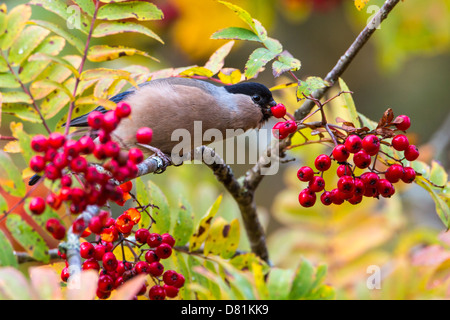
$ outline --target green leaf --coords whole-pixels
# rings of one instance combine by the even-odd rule
[[[9,68],[7,63],[4,57],[0,55],[0,73],[2,73],[9,72]]]
[[[19,82],[13,74],[9,73],[0,73],[0,87],[13,89],[14,88],[18,88],[20,87],[20,83]]]
[[[359,119],[361,120],[361,125],[367,127],[371,130],[377,129],[376,128],[378,124],[374,121],[368,118],[364,115],[358,112],[357,114]]]
[[[148,191],[151,204],[158,206],[160,208],[149,208],[150,213],[156,222],[152,227],[156,232],[161,234],[170,232],[170,210],[167,199],[159,187],[153,182],[149,180],[147,185],[148,187]],[[143,205],[150,204],[148,203],[144,203]]]
[[[222,230],[224,241],[223,250],[219,254],[225,259],[229,259],[233,257],[239,245],[240,237],[240,225],[238,219],[233,219],[229,224],[224,227],[226,228]]]
[[[92,17],[94,14],[95,10],[95,6],[94,1],[90,0],[71,0],[75,3],[86,13],[90,16]]]
[[[4,103],[2,106],[2,112],[13,115],[19,118],[20,119],[34,123],[40,123],[41,119],[35,109],[29,105],[23,104],[18,104]]]
[[[305,297],[312,288],[314,277],[314,268],[308,260],[303,259],[300,266],[297,270],[291,288],[289,295],[289,300],[297,300]]]
[[[429,193],[435,203],[436,209],[436,211],[439,217],[444,224],[447,228],[450,228],[450,208],[444,199],[441,198],[425,178],[421,176],[416,176],[415,182]]]
[[[18,75],[21,81],[26,84],[30,82],[36,78],[50,63],[50,61],[47,60],[43,61],[28,61],[23,63]],[[50,36],[45,39],[36,49],[32,54],[41,53],[49,55],[54,56],[58,55],[63,49],[65,45],[65,39],[59,36]]]
[[[103,20],[119,20],[132,18],[141,21],[155,20],[159,20],[163,18],[163,12],[155,5],[151,3],[146,2],[134,1],[123,3],[110,3],[103,6],[99,9],[98,13],[97,18]]]
[[[225,242],[225,238],[224,234],[227,234],[226,230],[229,230],[229,226],[230,227],[225,219],[221,217],[217,217],[212,224],[209,230],[206,238],[203,252],[205,256],[208,256],[209,254],[220,255],[224,248]]]
[[[411,167],[418,173],[422,175],[425,179],[429,179],[430,175],[430,166],[423,162],[418,160],[411,162]]]
[[[350,93],[342,93],[345,103],[343,107],[347,109],[350,117],[350,121],[354,124],[356,128],[360,128],[361,124],[358,115],[352,96]],[[341,91],[350,91],[348,87],[342,78],[339,78],[339,83]]]
[[[62,18],[68,24],[74,20],[79,20],[79,24],[72,26],[78,29],[86,34],[89,32],[90,20],[84,15],[78,14],[71,9],[64,0],[31,0],[28,4],[36,5],[44,8],[49,11],[54,13]]]
[[[186,245],[189,239],[192,234],[194,227],[194,217],[191,206],[185,198],[181,195],[179,202],[177,210],[177,215],[176,213],[172,234],[176,241],[176,245],[181,246]]]
[[[438,186],[444,186],[447,184],[448,180],[448,174],[443,166],[438,162],[434,160],[432,160],[431,165],[431,170],[430,174],[429,179],[432,183]]]
[[[7,212],[8,210],[8,204],[5,198],[0,194],[0,215],[1,215]]]
[[[289,71],[295,71],[299,70],[301,66],[301,62],[297,59],[296,59],[287,51],[283,51],[277,58],[277,60],[273,62],[272,66],[273,72],[274,77],[278,77],[283,73]]]
[[[231,50],[234,44],[234,41],[230,41],[225,44],[215,51],[211,56],[207,62],[204,67],[210,70],[214,74],[218,73],[221,70],[225,63],[224,60]]]
[[[20,171],[16,166],[8,154],[1,150],[0,151],[0,184],[1,188],[11,195],[18,197],[22,197],[26,194],[26,189]]]
[[[237,16],[243,21],[247,24],[253,29],[255,28],[255,24],[252,17],[251,16],[248,12],[240,7],[229,2],[223,1],[217,1],[222,4],[223,4],[233,11],[234,11]]]
[[[97,69],[92,69],[85,71],[81,74],[81,80],[91,80],[96,79],[98,80],[103,78],[120,79],[126,80],[130,82],[132,85],[137,86],[135,82],[132,78],[130,72],[122,70],[118,70],[103,68],[95,68]]]
[[[224,196],[220,195],[202,218],[199,223],[197,228],[195,232],[191,237],[189,243],[189,250],[194,251],[200,248],[202,244],[205,240],[208,234],[211,224],[213,218],[216,214],[220,206],[223,197]]]
[[[70,99],[66,92],[62,90],[57,89],[48,94],[44,99],[41,104],[41,111],[46,118],[51,118],[57,114],[63,108],[70,102]],[[75,79],[72,77],[62,83],[63,86],[67,88],[71,93],[73,89],[75,84]],[[76,111],[82,112],[79,108],[75,108],[73,113],[73,117],[81,115]]]
[[[113,60],[122,57],[126,56],[141,55],[150,58],[156,61],[158,61],[157,59],[151,56],[145,52],[132,48],[121,46],[112,47],[105,45],[99,45],[95,46],[91,46],[89,49],[87,58],[93,62],[101,62]]]
[[[283,48],[281,44],[278,40],[271,38],[267,38],[267,39],[263,41],[263,43],[266,47],[269,50],[274,53],[278,55],[279,54],[283,51]]]
[[[258,36],[252,31],[244,28],[236,27],[229,27],[216,31],[211,37],[211,39],[224,39],[237,40],[256,41],[261,42],[261,41]]]
[[[139,203],[143,206],[150,203],[149,197],[146,186],[142,179],[142,178],[139,177],[135,179],[136,193],[136,197]],[[151,220],[149,216],[144,212],[141,214],[141,218],[139,222],[139,228],[147,228],[151,225]]]
[[[265,48],[259,48],[253,51],[248,60],[245,66],[245,71],[244,73],[247,79],[253,78],[257,76],[268,62],[275,58],[277,54],[272,52]]]
[[[164,42],[156,33],[144,26],[139,24],[126,21],[115,21],[111,22],[105,22],[98,25],[95,29],[92,36],[98,38],[110,35],[125,33],[133,32],[134,33],[139,33],[145,35],[158,41],[164,44]]]
[[[6,28],[7,32],[2,33],[0,36],[0,48],[5,51],[9,49],[14,42],[20,35],[22,31],[25,27],[27,22],[31,16],[31,9],[29,5],[19,5],[14,7],[8,15],[6,23],[7,23]]]
[[[32,25],[27,27],[20,35],[11,47],[9,51],[9,55],[8,59],[11,66],[20,66],[48,35],[51,32],[46,29],[36,25]]]
[[[297,99],[300,100],[305,99],[303,95],[303,94],[307,96],[311,94],[316,90],[329,86],[330,84],[326,81],[319,77],[310,76],[312,77],[308,77],[305,81],[300,80],[299,85],[297,91]]]
[[[21,153],[26,163],[29,163],[31,158],[34,154],[30,146],[31,144],[31,136],[24,131],[23,128],[23,124],[20,122],[16,123],[14,121],[10,123],[10,128],[13,136],[18,139],[19,144],[21,149]]]
[[[273,300],[285,300],[289,298],[289,294],[293,275],[293,270],[287,269],[285,270],[277,268],[272,268],[269,274],[267,285],[269,294],[269,298]]]
[[[17,268],[18,268],[18,264],[16,258],[14,254],[14,251],[9,240],[6,236],[2,230],[0,230],[0,248],[2,248],[2,250],[0,250],[0,265],[1,267],[10,266]]]
[[[17,214],[11,214],[7,216],[6,225],[9,231],[14,238],[25,250],[29,255],[38,261],[48,263],[50,259],[48,252],[49,249],[43,238],[28,224]]]
[[[53,23],[47,21],[37,20],[32,20],[29,22],[47,29],[51,31],[57,35],[62,37],[63,38],[73,46],[77,49],[80,54],[84,54],[85,45],[82,40],[81,40],[77,37],[71,34],[59,26]]]
[[[33,102],[32,101],[29,95],[28,95],[22,91],[9,91],[3,93],[3,103],[25,103],[30,104]]]
[[[7,11],[6,4],[4,3],[2,4],[0,4],[0,35],[3,35],[7,27]]]
[[[72,72],[74,76],[78,78],[79,77],[79,73],[77,69],[73,66],[71,62],[68,61],[63,58],[58,57],[46,54],[46,53],[39,52],[37,53],[32,55],[29,59],[29,61],[49,61],[54,62],[66,68]],[[53,80],[51,79],[44,79],[47,80]]]
[[[30,90],[35,99],[40,99],[45,97],[45,95],[41,95],[42,90],[47,91],[59,90],[65,93],[70,100],[73,101],[74,97],[72,96],[72,92],[63,84],[59,82],[45,79],[46,80],[38,80],[33,82],[30,87]]]

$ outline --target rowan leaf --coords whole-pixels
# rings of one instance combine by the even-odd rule
[[[6,103],[22,103],[31,104],[32,102],[30,96],[25,93],[21,91],[9,91],[3,93],[3,102]]]
[[[176,246],[181,246],[186,245],[189,239],[192,234],[194,227],[194,217],[191,206],[185,198],[181,196],[179,202],[175,217],[174,225],[172,234],[176,241]]]
[[[111,22],[105,22],[100,24],[95,28],[92,36],[96,38],[117,34],[133,32],[134,33],[139,33],[145,35],[158,41],[164,44],[164,41],[154,32],[145,26],[127,21],[113,21]]]
[[[263,69],[266,64],[270,61],[275,58],[277,54],[265,48],[258,48],[253,51],[248,60],[246,64],[244,73],[246,78],[248,79],[256,77]]]
[[[141,55],[152,59],[156,61],[160,61],[159,60],[151,56],[145,52],[132,48],[121,46],[112,47],[105,45],[96,45],[98,46],[93,46],[89,48],[88,55],[88,59],[93,62],[101,62],[113,60],[125,56]]]
[[[287,300],[289,297],[290,290],[293,274],[293,270],[289,269],[272,268],[270,272],[268,277],[267,286],[269,294],[269,298],[272,300]]]
[[[2,112],[13,115],[19,118],[20,119],[34,123],[38,123],[42,121],[35,109],[29,105],[25,104],[9,103],[4,103],[2,106]]]
[[[354,3],[357,9],[360,11],[363,9],[370,0],[354,0]]]
[[[200,248],[207,236],[211,225],[212,220],[216,214],[220,206],[221,201],[223,196],[220,195],[202,218],[199,223],[194,234],[190,237],[189,244],[189,250],[194,251]]]
[[[223,249],[220,253],[221,257],[225,259],[230,259],[234,256],[239,245],[240,239],[240,225],[238,219],[233,219],[229,224],[225,225],[222,231],[223,238],[224,242]]]
[[[18,5],[11,10],[7,16],[6,21],[6,28],[4,29],[9,32],[3,32],[0,36],[0,49],[7,51],[20,35],[27,23],[27,22],[31,16],[31,9],[29,5]]]
[[[1,188],[11,195],[18,197],[22,197],[25,195],[26,189],[19,170],[14,163],[8,154],[0,150],[0,182]]]
[[[225,243],[224,242],[225,238],[224,234],[224,230],[228,230],[230,226],[225,219],[221,217],[217,217],[212,223],[205,240],[204,248],[203,252],[205,256],[208,256],[209,254],[220,255],[224,248]]]
[[[120,2],[114,3],[109,3],[101,7],[98,12],[97,18],[101,20],[110,20],[135,19],[141,21],[155,20],[159,20],[163,18],[163,12],[155,5],[151,3],[139,1],[132,1],[121,3]]]
[[[9,51],[8,59],[11,66],[17,66],[21,65],[48,35],[51,32],[46,29],[35,25],[30,26],[26,27],[12,45]]]
[[[91,0],[71,0],[75,3],[86,13],[90,16],[92,17],[94,15],[95,9],[95,5],[93,1]]]
[[[0,230],[0,246],[3,250],[0,250],[0,266],[2,267],[11,266],[17,268],[18,268],[18,263],[16,257],[15,257],[13,248],[9,240],[6,236],[2,230]]]
[[[229,27],[216,31],[211,37],[211,39],[224,39],[237,40],[254,41],[261,42],[257,34],[256,34],[252,31],[248,29],[237,27]]]
[[[439,217],[443,223],[447,228],[450,228],[450,208],[448,204],[445,200],[440,197],[430,184],[424,177],[420,176],[416,176],[415,182],[420,186],[423,188],[428,192],[435,203],[436,211]]]
[[[61,111],[71,100],[71,99],[66,92],[62,90],[56,89],[49,94],[45,96],[45,98],[41,104],[41,111],[46,118],[51,118]],[[62,85],[66,88],[71,92],[73,92],[75,83],[75,79],[72,77],[62,83]],[[80,108],[75,108],[73,115],[74,117],[82,114],[78,114]]]
[[[59,90],[67,95],[71,102],[72,100],[73,102],[74,98],[71,91],[63,84],[59,82],[52,80],[44,79],[46,80],[38,80],[33,82],[30,87],[30,90],[35,99],[41,99],[45,97],[45,95],[41,93],[43,92],[57,90]]]
[[[79,74],[77,69],[68,61],[63,58],[61,58],[44,53],[40,52],[37,53],[32,55],[29,59],[29,61],[49,61],[54,62],[66,68],[71,71],[74,75],[75,77],[79,77]]]
[[[150,179],[147,184],[147,191],[148,189],[150,203],[146,203],[142,205],[152,204],[157,206],[159,208],[149,208],[150,213],[156,222],[152,227],[154,232],[162,234],[170,232],[170,226],[171,222],[170,215],[170,210],[169,205],[166,198],[164,194],[158,186],[153,182]]]
[[[25,250],[29,255],[38,261],[48,263],[50,259],[48,252],[49,249],[43,238],[27,223],[17,214],[8,214],[6,221],[6,225],[9,231],[14,238]]]
[[[92,96],[87,96],[78,98],[75,102],[75,106],[86,105],[91,105],[94,107],[98,106],[102,106],[109,110],[114,109],[116,105],[114,102],[108,99],[104,99],[96,97],[91,95]]]
[[[354,103],[353,99],[350,93],[343,93],[342,95],[344,99],[345,105],[342,107],[346,108],[349,114],[350,120],[355,126],[356,128],[360,128],[361,127],[361,123],[359,119],[355,104]],[[339,78],[339,84],[341,91],[350,91],[348,87],[342,78]]]
[[[21,87],[19,82],[13,74],[9,73],[0,73],[0,87],[12,89]]]
[[[447,184],[448,180],[448,174],[443,166],[438,162],[434,160],[432,160],[431,165],[431,172],[430,170],[429,180],[434,184],[438,186],[444,186]]]
[[[142,178],[139,177],[135,179],[136,193],[136,197],[138,201],[141,205],[146,205],[150,203],[150,201],[146,186],[142,179]],[[151,225],[151,220],[149,216],[144,212],[142,212],[140,221],[139,222],[139,228],[147,228]]]
[[[17,138],[20,146],[21,152],[26,163],[30,163],[29,162],[34,153],[31,148],[30,146],[31,142],[31,136],[24,131],[23,128],[23,123],[19,122],[17,123],[13,121],[10,123],[10,127],[13,137]]]

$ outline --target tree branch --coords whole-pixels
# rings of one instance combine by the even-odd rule
[[[387,0],[364,29],[362,31],[347,50],[340,58],[333,68],[324,79],[332,84],[328,87],[313,91],[312,96],[317,99],[322,98],[325,94],[335,83],[347,68],[361,49],[369,39],[382,21],[386,19],[391,10],[398,4],[400,0]],[[300,108],[295,111],[295,118],[299,120],[303,119],[311,110],[314,106],[314,102],[310,100],[306,100]]]

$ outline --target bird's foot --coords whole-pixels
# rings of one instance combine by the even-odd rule
[[[156,174],[160,174],[164,172],[168,166],[172,164],[172,160],[170,156],[169,156],[159,149],[151,146],[150,145],[142,144],[139,143],[137,144],[153,152],[155,154],[151,157],[155,157],[158,162],[157,169],[154,173]]]

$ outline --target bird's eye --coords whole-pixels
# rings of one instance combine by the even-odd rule
[[[256,94],[252,96],[252,100],[255,102],[259,102],[261,100],[261,96],[260,96]]]

